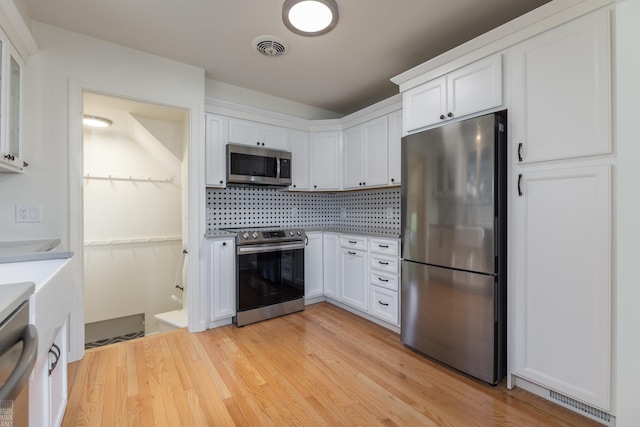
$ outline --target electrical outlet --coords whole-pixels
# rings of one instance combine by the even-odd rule
[[[19,204],[15,206],[15,219],[16,223],[37,223],[41,222],[41,209],[40,205],[31,205]]]

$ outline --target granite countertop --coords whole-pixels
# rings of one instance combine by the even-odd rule
[[[232,237],[230,238],[236,237],[236,233],[225,230],[210,230],[205,234],[205,238],[225,238]]]
[[[30,295],[35,291],[35,284],[32,282],[24,282],[22,283],[13,283],[0,285],[0,323],[18,308],[24,301],[28,300]]]
[[[396,239],[400,238],[400,232],[395,233],[388,231],[390,230],[375,229],[364,231],[356,231],[341,227],[336,227],[326,226],[324,227],[301,227],[307,232],[331,232],[345,234],[358,235],[372,237],[391,238]],[[206,238],[220,238],[235,237],[236,233],[225,230],[210,230],[205,235]]]
[[[313,227],[305,228],[305,232],[330,232],[343,234],[358,235],[372,237],[377,237],[394,239],[398,239],[401,237],[399,232],[394,232],[389,230],[377,229],[373,229],[364,231],[360,230],[352,230],[347,228],[341,227],[337,227],[327,226],[325,227]]]

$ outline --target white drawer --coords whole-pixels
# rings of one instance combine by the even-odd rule
[[[386,288],[393,291],[399,291],[399,280],[398,275],[393,275],[376,271],[372,271],[370,274],[370,284],[381,287]]]
[[[367,250],[367,238],[361,236],[341,235],[340,239],[340,243],[341,247],[362,250]]]
[[[394,239],[370,238],[370,251],[373,253],[384,254],[390,256],[395,257],[399,256],[399,240]]]
[[[399,258],[395,257],[390,257],[374,254],[370,254],[370,259],[369,257],[370,264],[369,264],[372,269],[388,272],[389,273],[398,274],[399,270]]]
[[[387,289],[376,286],[370,286],[370,292],[369,290],[370,297],[369,306],[370,308],[369,313],[374,316],[392,324],[397,325],[399,324],[399,302],[398,293]]]

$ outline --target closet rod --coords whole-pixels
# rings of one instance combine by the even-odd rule
[[[150,243],[158,242],[177,241],[181,241],[183,237],[179,236],[168,236],[166,237],[158,237],[138,238],[124,239],[102,240],[95,240],[84,242],[84,246],[95,246],[116,245],[127,244]]]
[[[136,175],[107,174],[87,173],[83,175],[85,179],[115,180],[135,181],[156,182],[173,182],[174,178],[172,177],[159,177]]]

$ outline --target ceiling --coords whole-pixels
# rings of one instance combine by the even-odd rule
[[[541,0],[338,0],[340,19],[335,30],[318,37],[306,37],[294,34],[286,28],[281,19],[282,0],[100,0],[24,0],[32,20],[41,22],[202,68],[207,78],[333,112],[338,116],[346,115],[398,93],[398,88],[389,79],[446,51],[548,2]],[[264,35],[275,36],[284,41],[288,53],[279,57],[266,57],[252,47],[254,38]]]

